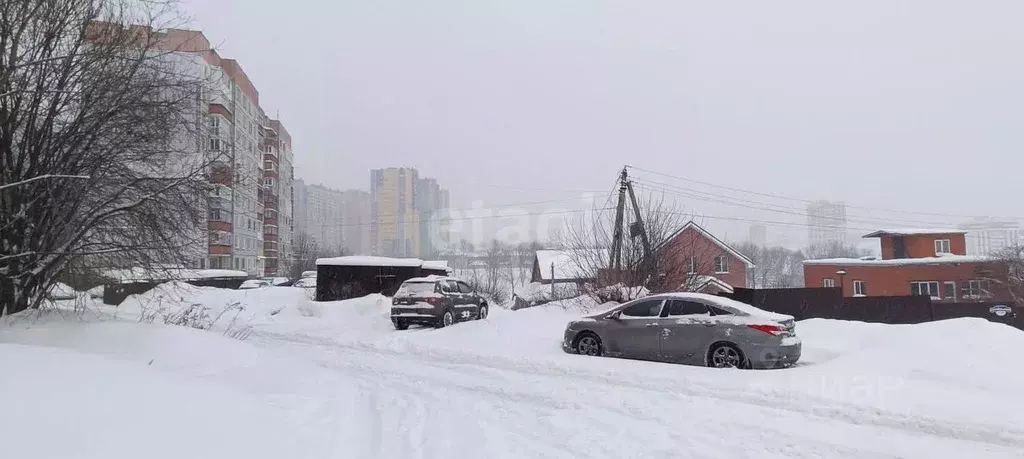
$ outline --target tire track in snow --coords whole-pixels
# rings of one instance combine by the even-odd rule
[[[625,379],[611,377],[606,373],[577,369],[570,371],[552,362],[515,360],[496,355],[481,356],[444,348],[430,348],[426,351],[410,345],[395,350],[392,343],[367,343],[361,342],[343,343],[324,337],[273,334],[273,338],[336,349],[375,354],[399,359],[414,360],[419,363],[457,370],[468,370],[475,375],[481,372],[509,372],[517,374],[527,373],[542,378],[570,378],[582,382],[597,382],[678,397],[693,397],[710,398],[732,403],[739,403],[792,412],[859,425],[870,425],[946,438],[955,438],[1000,446],[1017,447],[1024,445],[1024,430],[1012,427],[957,423],[891,412],[880,408],[843,402],[796,392],[753,390],[749,387],[734,390],[704,383],[692,379],[667,381],[647,380],[642,384]],[[653,388],[651,382],[663,382]]]

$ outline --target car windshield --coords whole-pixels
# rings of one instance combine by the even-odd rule
[[[409,296],[431,294],[435,292],[435,282],[407,282],[402,284],[402,285],[396,293],[396,295]]]

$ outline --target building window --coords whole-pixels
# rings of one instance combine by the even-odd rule
[[[936,299],[940,298],[939,287],[939,283],[936,281],[924,281],[920,282],[911,282],[911,294],[914,295],[929,296]]]
[[[831,288],[835,287],[835,284],[834,279],[829,278],[825,278],[824,280],[823,278],[823,287],[827,288]]]
[[[862,280],[854,280],[853,284],[854,288],[854,296],[867,296],[866,289],[866,282]]]
[[[948,300],[955,301],[956,297],[956,283],[953,281],[945,281],[943,284],[943,298]]]
[[[716,274],[723,274],[728,273],[728,263],[726,255],[720,255],[715,258],[715,270]]]
[[[212,136],[220,136],[220,118],[217,116],[211,116],[208,118],[209,128],[209,134]]]
[[[990,295],[988,291],[988,282],[984,280],[969,280],[964,289],[963,298],[978,299],[984,298]]]
[[[694,274],[697,272],[696,267],[696,257],[692,256],[688,258],[688,269],[687,273],[690,274]]]
[[[209,141],[209,150],[215,152],[217,152],[221,151],[221,139],[217,138],[210,138]]]
[[[934,241],[936,255],[943,254],[951,254],[950,245],[950,239],[938,239]]]

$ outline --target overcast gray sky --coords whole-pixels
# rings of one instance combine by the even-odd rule
[[[297,176],[337,188],[368,188],[370,168],[411,165],[451,189],[456,208],[479,199],[492,206],[575,196],[582,190],[609,190],[622,164],[727,186],[806,199],[838,199],[856,205],[943,214],[1023,216],[1021,176],[1024,119],[1023,2],[1019,0],[698,1],[688,0],[430,0],[335,1],[293,0],[190,0],[183,6],[223,55],[238,59],[259,90],[263,108],[279,114],[294,138]],[[680,197],[690,210],[712,215],[799,222],[802,217]],[[870,222],[876,218],[901,218],[926,223],[958,220],[941,216],[880,214],[868,209],[850,209],[852,227],[912,226]],[[709,225],[742,239],[748,223],[709,219]],[[696,185],[666,177],[636,172],[649,179],[687,188]],[[721,189],[707,190],[744,199],[765,199]],[[770,226],[769,233],[806,230]],[[798,209],[805,203],[775,200]]]

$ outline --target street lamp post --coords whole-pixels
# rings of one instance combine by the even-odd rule
[[[836,272],[836,273],[839,277],[840,282],[841,296],[845,296],[844,291],[844,276],[847,275],[847,271],[841,269]]]

